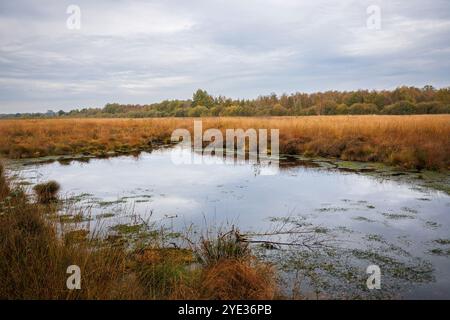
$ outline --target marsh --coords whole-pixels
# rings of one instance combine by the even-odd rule
[[[209,226],[235,226],[257,243],[266,241],[283,244],[272,246],[257,246],[256,251],[264,258],[276,264],[282,272],[285,281],[292,283],[292,278],[301,283],[305,295],[321,295],[338,297],[344,289],[349,297],[364,296],[373,297],[450,298],[450,258],[447,240],[450,227],[450,197],[446,192],[428,187],[422,173],[415,171],[398,172],[391,168],[378,166],[374,164],[346,163],[346,167],[323,159],[302,159],[298,157],[282,157],[279,172],[273,175],[262,174],[266,167],[246,162],[204,161],[199,164],[176,164],[170,159],[174,148],[161,148],[150,153],[144,152],[136,156],[121,156],[104,159],[91,159],[87,161],[17,162],[10,168],[21,180],[33,184],[56,179],[61,185],[63,198],[70,199],[80,207],[88,208],[92,217],[102,216],[102,228],[114,228],[115,224],[136,224],[136,216],[157,222],[175,232],[183,232],[187,228],[200,230]],[[383,289],[371,291],[365,288],[366,267],[373,264],[381,266]],[[328,245],[308,250],[306,246],[300,246],[294,236],[299,229],[312,231],[314,235],[313,243],[321,243],[323,238]],[[441,182],[447,183],[448,175],[435,173]],[[314,277],[323,274],[319,282]],[[285,290],[294,290],[291,285]]]

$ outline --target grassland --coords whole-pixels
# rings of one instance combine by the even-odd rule
[[[450,168],[450,115],[370,116],[327,116],[305,117],[277,117],[203,118],[203,129],[216,128],[223,130],[230,128],[280,129],[280,153],[303,155],[313,157],[330,157],[344,160],[380,162],[405,168],[441,170]],[[150,119],[60,119],[38,120],[0,120],[0,156],[13,159],[60,155],[83,154],[97,156],[103,156],[113,153],[125,153],[151,149],[156,144],[169,142],[172,131],[177,128],[186,128],[192,131],[194,118],[154,118]]]

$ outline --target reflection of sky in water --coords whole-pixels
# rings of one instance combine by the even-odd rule
[[[25,178],[34,178],[34,182],[54,179],[62,185],[62,193],[69,195],[88,193],[104,201],[113,201],[123,197],[130,197],[127,201],[134,202],[134,211],[147,216],[151,210],[155,219],[164,219],[168,216],[177,216],[169,222],[181,228],[192,223],[200,225],[206,220],[209,224],[233,223],[245,231],[264,231],[269,227],[269,217],[304,216],[312,223],[330,228],[344,226],[363,234],[380,234],[387,240],[397,243],[403,237],[409,240],[408,250],[412,250],[416,256],[423,257],[432,262],[440,279],[431,291],[419,286],[416,293],[424,289],[423,296],[432,295],[450,297],[449,257],[432,256],[427,253],[429,242],[439,238],[449,239],[450,221],[450,197],[441,192],[419,190],[408,184],[403,184],[393,181],[381,181],[364,175],[300,167],[281,170],[277,175],[259,175],[254,167],[247,164],[234,166],[221,164],[201,165],[174,164],[171,160],[170,149],[143,154],[137,158],[126,157],[92,160],[88,163],[72,162],[70,166],[55,163],[25,168],[22,174]],[[108,211],[107,207],[95,209],[101,212]]]

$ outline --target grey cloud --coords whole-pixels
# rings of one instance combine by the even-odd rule
[[[68,109],[85,106],[101,106],[108,102],[147,103],[169,98],[188,98],[196,88],[203,87],[212,93],[236,97],[251,97],[272,92],[313,91],[332,89],[344,90],[362,88],[377,89],[390,88],[400,85],[423,85],[448,86],[450,70],[450,3],[444,0],[418,1],[297,1],[293,0],[205,1],[72,1],[82,8],[82,28],[78,31],[66,30],[65,23],[67,18],[66,7],[73,2],[48,0],[39,2],[25,1],[4,2],[0,4],[0,112],[43,111],[50,107]],[[375,31],[366,29],[366,7],[375,3],[381,7],[382,29]]]

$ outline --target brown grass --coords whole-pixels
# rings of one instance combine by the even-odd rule
[[[201,287],[199,291],[202,297],[224,300],[231,299],[247,300],[262,299],[274,299],[276,292],[276,284],[274,281],[274,271],[269,265],[258,263],[253,264],[247,260],[246,261],[238,260],[223,260],[205,269],[202,274]]]
[[[314,156],[335,157],[345,160],[381,162],[408,168],[448,169],[450,165],[450,115],[418,115],[413,116],[342,116],[235,118],[203,118],[203,129],[216,128],[223,130],[229,128],[280,129],[280,152],[284,153]],[[129,152],[147,149],[157,142],[168,142],[173,130],[177,128],[187,128],[192,130],[194,118],[160,118],[156,119],[65,119],[43,120],[0,120],[0,155],[10,158],[20,158],[56,155],[80,154],[102,155],[109,151]]]
[[[174,299],[205,300],[209,299],[220,300],[265,300],[281,298],[278,291],[276,281],[275,270],[269,265],[257,261],[253,259],[244,260],[238,260],[226,259],[201,269],[197,275],[196,281],[192,283],[180,283],[170,298]]]
[[[38,184],[33,187],[33,191],[34,191],[37,197],[38,202],[42,204],[49,204],[57,201],[57,193],[58,193],[60,189],[60,185],[55,181],[49,181],[49,182]]]

